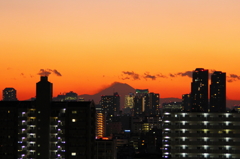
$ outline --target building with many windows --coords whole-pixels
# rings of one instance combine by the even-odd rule
[[[5,88],[2,93],[3,97],[2,100],[5,101],[17,101],[16,92],[17,91],[13,88]]]
[[[208,112],[208,70],[201,68],[197,68],[193,73],[192,77],[191,90],[191,111],[194,112]]]
[[[225,112],[226,110],[226,73],[219,71],[215,71],[211,76],[210,94],[210,112]]]
[[[25,159],[29,158],[36,159],[64,159],[77,158],[92,159],[94,158],[95,136],[95,104],[92,102],[52,102],[52,83],[48,82],[48,78],[44,76],[37,84],[36,97],[36,101],[1,101],[0,104],[0,158],[17,159]]]
[[[112,95],[102,95],[101,98],[101,104],[102,108],[104,111],[107,117],[108,119],[108,117],[117,116],[118,112],[119,114],[120,108],[120,97],[118,93],[116,92]]]
[[[163,146],[163,158],[168,158],[175,159],[182,158],[191,159],[206,158],[217,159],[221,158],[228,159],[228,158],[239,159],[240,157],[240,118],[240,113],[213,113],[191,112],[164,112],[163,119],[163,138],[162,142]]]

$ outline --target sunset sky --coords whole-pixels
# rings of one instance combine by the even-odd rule
[[[197,67],[226,72],[228,77],[227,88],[227,99],[240,100],[240,0],[175,0],[171,1],[161,0],[43,0],[1,0],[0,5],[0,39],[1,75],[0,90],[9,87],[14,87],[17,91],[17,98],[21,100],[28,99],[35,96],[35,86],[39,79],[40,68],[50,71],[49,81],[54,84],[54,96],[64,92],[74,91],[79,94],[94,94],[116,81],[128,84],[135,88],[148,89],[152,92],[160,93],[162,98],[171,97],[181,98],[181,94],[190,93],[191,78],[186,75]]]

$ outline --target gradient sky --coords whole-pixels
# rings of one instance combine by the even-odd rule
[[[227,98],[240,100],[240,68],[239,64],[240,56],[240,0],[177,0],[173,1],[159,0],[75,0],[68,1],[63,0],[1,0],[0,5],[0,40],[1,74],[0,91],[7,87],[14,87],[18,92],[17,99],[24,100],[35,96],[35,83],[39,81],[39,69],[55,69],[63,76],[58,76],[53,73],[49,76],[49,80],[54,84],[54,96],[61,93],[72,91],[82,94],[92,94],[116,81],[126,83],[135,88],[143,89],[147,88],[152,92],[160,93],[161,97],[176,97],[181,98],[182,94],[189,93],[191,78],[175,74],[191,71],[198,67],[226,72],[231,82],[227,82]]]

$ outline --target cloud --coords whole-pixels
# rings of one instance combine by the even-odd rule
[[[129,72],[131,71],[122,71],[123,74],[128,76],[122,79],[130,79],[130,78],[134,80],[140,80],[139,74],[132,72],[134,71]]]
[[[146,79],[156,80],[158,78],[166,78],[168,77],[160,73],[158,74],[151,74],[148,72],[146,72],[142,75],[139,74],[134,72],[135,71],[122,71],[122,75],[120,76],[124,76],[123,77],[119,79],[125,80],[129,79],[136,80],[140,80],[140,77],[145,79],[148,80]]]
[[[20,76],[23,76],[21,77],[26,78],[24,74],[25,73],[21,73]]]
[[[178,72],[176,75],[184,77],[184,76],[192,78],[192,75],[193,71],[187,71],[183,72]]]
[[[62,76],[60,72],[59,72],[55,69],[51,71],[53,72],[53,73],[58,76]]]
[[[156,75],[151,75],[148,73],[144,73],[143,78],[145,79],[149,79],[156,80],[157,76],[156,78]]]
[[[157,74],[156,76],[162,78],[167,78],[167,76],[163,75],[160,73],[161,74]]]
[[[231,82],[229,83],[240,80],[240,76],[235,74],[229,74],[231,75],[227,76],[227,82]]]
[[[38,75],[43,76],[48,76],[53,73],[54,74],[58,76],[62,76],[60,72],[58,72],[55,68],[54,70],[50,69],[40,69],[39,73],[38,74]]]
[[[180,72],[174,74],[170,73],[169,76],[171,77],[175,77],[179,76],[192,78],[192,75],[194,70],[190,71]],[[211,75],[217,70],[211,69],[207,70],[209,71],[209,77],[210,79]]]

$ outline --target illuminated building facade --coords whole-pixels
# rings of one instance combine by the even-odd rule
[[[47,77],[41,77],[41,81],[37,83],[36,100],[34,101],[1,101],[0,104],[0,146],[0,158],[17,159],[26,159],[30,158],[41,159],[45,158],[54,159],[83,158],[88,159],[94,159],[95,135],[95,104],[92,102],[52,102],[52,84],[48,82]]]
[[[213,113],[191,112],[164,112],[163,121],[163,158],[169,158],[173,159],[184,158],[189,159],[206,158],[217,159],[221,158],[228,159],[228,158],[239,159],[240,157],[240,118],[240,113]]]
[[[3,97],[2,100],[5,101],[17,101],[16,92],[17,91],[13,88],[5,88],[2,93]]]
[[[101,98],[101,105],[104,111],[107,116],[108,117],[117,116],[118,112],[119,114],[120,108],[120,97],[118,93],[116,92],[112,95],[102,95]]]
[[[197,68],[193,73],[192,77],[191,90],[191,111],[194,112],[208,112],[208,70],[201,68]]]
[[[128,94],[130,95],[125,95],[125,102],[124,107],[125,109],[128,108],[132,109],[134,105],[134,94],[132,93]]]
[[[105,137],[106,135],[106,119],[105,114],[101,106],[102,105],[96,105],[96,137],[98,138]]]
[[[210,112],[225,112],[226,110],[226,73],[221,72],[219,71],[215,71],[211,76],[210,94]]]
[[[183,109],[182,103],[180,102],[170,102],[166,103],[162,103],[163,112],[164,111],[182,111]]]
[[[134,98],[134,103],[133,112],[134,116],[158,116],[159,114],[159,94],[151,93],[148,92],[148,89],[140,90],[141,89],[136,89],[136,94]]]
[[[183,94],[182,97],[182,109],[185,111],[190,111],[191,109],[191,94]]]
[[[66,93],[65,97],[65,101],[78,101],[78,94],[72,91],[69,91],[71,92]]]

